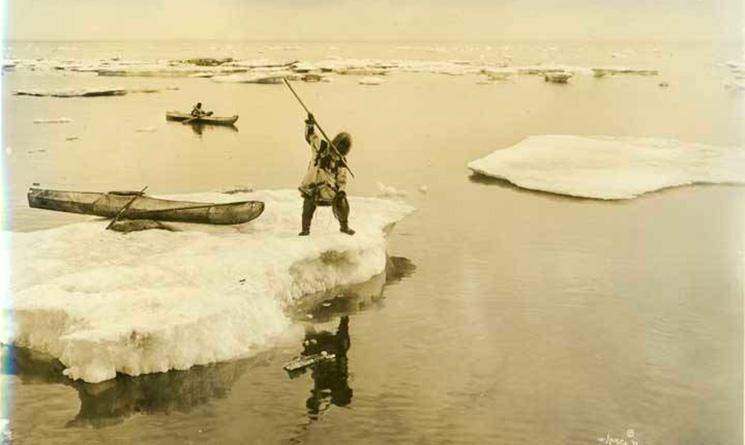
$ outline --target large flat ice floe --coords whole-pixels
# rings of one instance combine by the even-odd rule
[[[12,240],[11,301],[3,301],[4,317],[14,312],[15,333],[6,328],[0,341],[53,355],[63,363],[67,377],[94,383],[113,378],[117,372],[134,375],[178,369],[251,355],[290,326],[286,308],[303,295],[364,281],[383,271],[386,263],[386,234],[413,209],[405,204],[374,198],[351,198],[351,224],[358,232],[353,237],[340,233],[329,208],[318,208],[311,237],[298,237],[302,202],[297,191],[284,190],[236,194],[205,194],[174,197],[180,199],[222,202],[249,199],[264,200],[267,208],[261,218],[240,226],[191,226],[191,230],[175,232],[154,230],[124,234],[103,230],[107,222],[99,219],[42,231],[2,234]]]
[[[745,183],[745,147],[721,147],[689,143],[666,139],[642,138],[587,137],[567,135],[530,136],[512,147],[498,150],[487,156],[469,163],[468,167],[475,173],[506,180],[522,188],[580,197],[611,200],[633,198],[644,193],[670,187],[700,183]]]

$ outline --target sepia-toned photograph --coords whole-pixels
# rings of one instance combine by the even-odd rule
[[[742,445],[744,440],[745,334],[745,5],[742,0],[211,0],[0,0],[1,83],[0,106],[0,445],[161,444]]]

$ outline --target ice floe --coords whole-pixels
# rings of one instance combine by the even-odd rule
[[[172,91],[179,90],[179,88],[174,86],[164,87],[163,88],[157,87],[146,87],[132,88],[128,89],[128,93],[138,93],[149,94],[158,93],[164,91]]]
[[[180,62],[200,66],[218,66],[226,64],[234,61],[232,57],[224,58],[201,57],[197,58],[187,59]]]
[[[568,81],[574,74],[567,72],[552,72],[544,74],[544,79],[546,82],[557,83],[568,83]]]
[[[244,184],[240,185],[235,185],[229,188],[222,190],[222,192],[220,193],[226,194],[230,194],[249,193],[254,191],[253,186],[249,184]]]
[[[12,247],[10,275],[12,304],[4,300],[3,312],[14,311],[15,333],[4,333],[0,341],[56,356],[65,366],[65,376],[95,383],[112,378],[118,373],[136,375],[178,369],[252,355],[291,325],[284,308],[304,295],[366,280],[383,271],[386,264],[386,235],[395,224],[414,209],[403,204],[374,198],[350,198],[352,213],[350,222],[357,232],[353,237],[340,233],[336,225],[322,223],[334,217],[325,208],[318,210],[311,237],[297,237],[302,201],[296,190],[282,190],[230,195],[211,193],[170,198],[220,202],[248,199],[264,200],[267,209],[259,219],[240,226],[187,226],[192,229],[175,232],[160,230],[122,234],[104,230],[106,223],[98,219],[51,229],[26,233],[4,232]]]
[[[327,82],[331,80],[327,77],[325,77],[320,74],[316,73],[305,73],[300,76],[300,79],[306,82]]]
[[[74,97],[90,97],[113,96],[118,96],[125,95],[129,93],[142,93],[149,94],[161,92],[167,90],[178,90],[178,87],[171,86],[167,87],[142,87],[126,89],[121,87],[99,88],[60,89],[22,89],[14,90],[12,94],[21,96],[50,97],[67,98]]]
[[[745,90],[745,81],[731,80],[727,80],[723,83],[725,88],[737,91],[741,91]]]
[[[77,97],[89,97],[112,96],[118,96],[127,94],[127,90],[124,88],[83,88],[81,89],[60,89],[56,90],[34,89],[23,89],[15,90],[13,94],[21,96],[50,97],[66,98]]]
[[[736,91],[740,91],[745,90],[745,61],[741,62],[734,61],[730,61],[725,64],[729,70],[731,78],[724,81],[725,88],[732,89]]]
[[[488,80],[493,81],[504,81],[512,79],[515,74],[516,76],[517,71],[512,69],[502,68],[496,69],[482,69],[481,73],[487,76]]]
[[[388,186],[380,182],[377,182],[378,193],[378,197],[393,198],[403,198],[407,196],[407,192],[403,190],[399,190],[391,186]]]
[[[83,61],[69,60],[17,59],[7,60],[3,63],[18,70],[46,70],[94,73],[100,76],[129,77],[188,77],[217,78],[218,81],[256,83],[257,79],[268,75],[268,71],[275,71],[277,75],[292,75],[296,76],[313,75],[305,80],[313,81],[320,80],[316,75],[325,74],[367,77],[385,75],[392,73],[424,73],[456,76],[486,74],[491,80],[504,80],[515,74],[538,75],[542,76],[554,72],[567,72],[577,75],[594,73],[591,68],[548,63],[525,66],[510,66],[511,57],[505,54],[498,59],[486,60],[483,55],[472,60],[375,59],[331,57],[323,60],[299,60],[245,59],[201,57],[173,60],[156,60],[148,61],[134,60],[104,59]],[[657,70],[629,68],[595,68],[597,76],[624,74],[651,75]],[[733,65],[735,70],[740,65]]]
[[[379,85],[383,84],[385,82],[382,78],[378,77],[363,77],[358,80],[359,85],[368,85],[372,86]]]
[[[64,117],[63,117],[58,118],[42,119],[37,119],[33,120],[34,125],[35,124],[48,124],[67,123],[71,123],[72,119]]]
[[[468,167],[476,173],[505,180],[523,188],[579,197],[613,200],[633,198],[644,193],[670,187],[699,183],[745,183],[745,147],[721,147],[682,142],[668,139],[642,138],[588,137],[569,135],[530,136],[512,147],[498,150],[487,156],[469,163]]]
[[[213,81],[223,83],[244,83],[267,84],[281,84],[285,78],[292,80],[297,80],[297,77],[292,72],[286,71],[267,71],[265,72],[254,72],[233,74],[221,76],[215,76],[210,79]]]
[[[652,69],[631,68],[627,67],[624,68],[620,67],[599,67],[597,68],[592,68],[593,76],[597,78],[600,78],[608,76],[625,75],[654,76],[659,74],[658,70]]]

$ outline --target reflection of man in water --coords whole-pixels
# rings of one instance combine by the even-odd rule
[[[307,356],[324,352],[336,355],[335,360],[323,361],[313,366],[312,377],[315,384],[306,403],[309,415],[316,416],[322,411],[321,405],[328,401],[337,406],[347,406],[351,401],[353,391],[348,385],[347,358],[346,354],[351,345],[349,335],[349,316],[342,316],[336,334],[327,331],[317,332],[307,332],[302,355]]]

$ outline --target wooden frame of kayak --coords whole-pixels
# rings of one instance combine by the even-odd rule
[[[148,219],[164,221],[226,225],[246,223],[260,216],[264,209],[264,203],[259,201],[243,201],[227,203],[211,203],[169,200],[140,195],[130,206],[122,219]],[[140,192],[111,192],[107,193],[64,191],[30,188],[27,195],[30,208],[35,208],[112,218]]]

